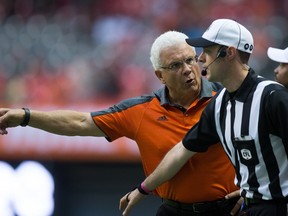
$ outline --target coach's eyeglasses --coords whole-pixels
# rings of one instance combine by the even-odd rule
[[[198,57],[197,55],[194,57],[190,57],[182,61],[173,62],[167,66],[164,66],[160,68],[165,69],[173,71],[177,71],[183,68],[185,62],[188,65],[193,65],[198,63]]]

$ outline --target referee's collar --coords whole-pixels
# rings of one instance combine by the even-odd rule
[[[204,98],[210,98],[213,96],[212,93],[214,90],[215,92],[222,88],[223,87],[219,84],[212,83],[207,80],[206,78],[201,77],[201,90],[200,94],[199,99],[200,100]],[[173,105],[170,101],[168,95],[168,88],[165,86],[160,89],[154,92],[153,92],[158,99],[159,99],[161,106],[168,104],[169,105]]]
[[[229,93],[226,89],[226,93],[225,100],[227,102],[232,99],[232,100],[236,100],[241,102],[245,102],[247,99],[247,98],[253,87],[254,82],[257,76],[253,69],[250,68],[248,73],[241,85],[235,92],[231,93]]]

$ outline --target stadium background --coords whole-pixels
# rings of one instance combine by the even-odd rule
[[[86,111],[95,111],[109,106],[125,98],[150,93],[161,86],[155,77],[149,59],[150,46],[155,38],[164,31],[176,29],[192,36],[199,36],[215,18],[228,18],[235,19],[250,29],[254,36],[255,48],[250,64],[258,74],[273,79],[273,69],[277,65],[267,58],[266,51],[269,46],[284,48],[288,46],[288,0],[259,0],[255,1],[245,0],[128,0],[0,0],[0,107],[28,107],[32,109],[50,110],[55,109],[72,109]],[[62,137],[41,132],[31,128],[17,128],[9,130],[9,136],[0,137],[0,159],[15,168],[27,159],[39,162],[52,174],[55,183],[54,198],[54,216],[119,215],[118,207],[119,198],[143,179],[143,174],[137,148],[132,141],[123,138],[110,144],[103,138]],[[153,215],[160,202],[158,198],[150,196],[133,211],[131,215]]]

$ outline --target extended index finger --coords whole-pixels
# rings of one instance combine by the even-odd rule
[[[119,204],[119,209],[120,211],[124,209],[124,207],[125,209],[129,201],[127,198],[128,194],[130,194],[130,192],[128,193],[121,198]]]
[[[226,199],[230,199],[235,197],[239,197],[240,195],[240,190],[236,190],[236,191],[230,193],[225,196]]]

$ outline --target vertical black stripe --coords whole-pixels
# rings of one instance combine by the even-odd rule
[[[235,137],[235,135],[233,127],[235,123],[235,100],[231,100],[230,103],[231,101],[231,129],[230,127],[231,133],[231,137],[232,143]],[[235,158],[236,176],[239,183],[242,181],[242,176],[241,178],[240,172],[239,159],[237,153],[237,149],[234,150],[235,154]],[[239,184],[236,186],[240,186]]]
[[[226,124],[225,126],[226,113],[226,109],[227,103],[226,105],[225,100],[222,100],[221,104],[220,117],[220,123],[221,131],[223,135],[223,141],[222,145],[223,144],[228,155],[230,158],[232,155],[232,154],[227,144],[227,142],[225,136],[225,130]]]

